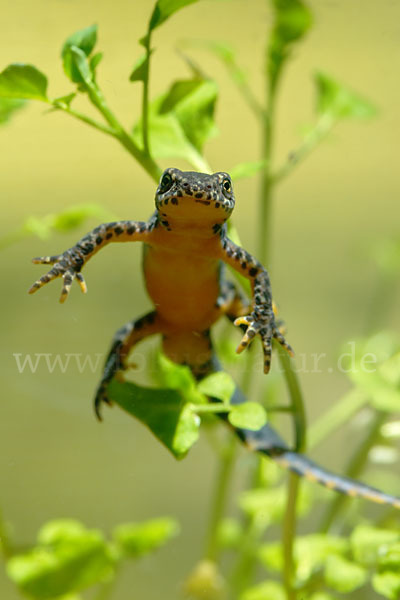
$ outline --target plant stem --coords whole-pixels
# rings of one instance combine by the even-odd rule
[[[229,432],[229,438],[225,446],[222,451],[216,481],[210,519],[208,527],[208,533],[206,545],[205,557],[210,560],[216,562],[219,556],[218,537],[218,531],[219,525],[224,515],[227,498],[229,489],[229,485],[235,460],[237,443],[233,435]]]
[[[115,137],[115,133],[114,129],[107,127],[91,118],[77,111],[70,108],[66,105],[55,102],[53,105],[57,110],[61,110],[66,113],[87,124],[94,128],[114,137]]]
[[[150,66],[151,44],[151,30],[149,29],[147,34],[143,40],[146,52],[144,76],[143,81],[142,108],[142,125],[143,147],[145,155],[150,156],[149,141],[148,117],[149,101],[149,82]]]
[[[296,534],[296,508],[300,483],[299,476],[294,473],[289,473],[288,478],[288,491],[286,508],[283,522],[282,535],[283,559],[283,582],[286,593],[287,600],[296,600],[297,596],[296,590],[293,586],[294,564],[294,542]]]
[[[274,100],[270,98],[268,109],[264,116],[263,125],[264,133],[262,159],[265,163],[261,176],[261,193],[259,203],[258,238],[258,249],[257,254],[258,258],[263,265],[267,265],[270,257],[269,253],[271,234],[271,216],[272,202],[273,182],[271,178],[271,163],[273,136]]]
[[[345,395],[337,402],[325,413],[316,421],[310,427],[307,436],[309,449],[314,447],[330,436],[336,430],[340,428],[346,423],[365,405],[367,400],[364,393],[355,388]]]
[[[286,592],[287,600],[296,600],[297,596],[296,590],[293,586],[294,572],[294,559],[293,554],[296,531],[296,508],[300,484],[299,476],[291,472],[288,476],[288,481],[287,500],[282,531],[282,541],[284,561],[283,572],[283,582]],[[294,419],[295,429],[295,445],[296,451],[301,452],[305,450],[306,444],[306,419],[303,399],[298,379],[293,367],[293,363],[286,351],[277,342],[278,353],[291,401],[291,408]]]
[[[381,427],[387,418],[386,414],[382,412],[377,412],[371,425],[369,424],[368,433],[364,440],[356,450],[348,463],[345,473],[346,476],[354,479],[358,477],[362,471],[368,458],[369,451],[376,442],[379,437]],[[323,520],[321,531],[325,532],[330,529],[337,516],[342,510],[349,497],[342,495],[337,495],[331,504]]]
[[[154,181],[158,182],[161,172],[160,168],[151,157],[138,147],[133,138],[129,135],[116,118],[109,108],[101,91],[95,82],[86,82],[86,86],[90,100],[103,116],[106,121],[114,131],[114,136],[151,176]]]
[[[298,379],[293,367],[293,363],[287,352],[283,349],[281,345],[276,342],[274,342],[275,347],[277,347],[280,363],[283,369],[284,376],[290,397],[291,403],[290,405],[292,410],[295,428],[295,449],[298,453],[304,451],[306,446],[306,418],[303,398]]]
[[[9,535],[7,523],[4,521],[1,511],[0,513],[0,551],[4,558],[6,559],[10,558],[13,554],[13,548],[11,540]]]
[[[327,114],[323,114],[319,119],[314,127],[305,138],[299,148],[290,154],[289,158],[286,163],[273,174],[271,176],[272,183],[276,183],[289,175],[318,145],[326,136],[332,128],[335,122],[331,116]]]

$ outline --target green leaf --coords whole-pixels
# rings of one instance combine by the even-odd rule
[[[99,52],[97,53],[91,57],[89,62],[90,68],[93,74],[93,76],[95,76],[97,67],[100,63],[103,57],[103,53],[101,52]]]
[[[94,74],[91,69],[90,64],[86,55],[81,49],[75,46],[71,46],[68,50],[68,55],[70,62],[71,68],[71,72],[73,75],[73,81],[88,86],[93,82]]]
[[[385,555],[390,546],[400,541],[400,533],[395,531],[383,529],[367,525],[358,525],[351,534],[351,545],[353,554],[356,560],[362,564],[368,566],[375,566],[380,556]]]
[[[198,1],[199,0],[157,0],[150,21],[149,27],[149,31],[151,31],[158,27],[163,23],[171,16],[180,9],[185,7]]]
[[[332,596],[333,595],[323,592],[317,592],[317,593],[312,595],[309,599],[310,600],[336,600],[336,597]]]
[[[168,388],[179,391],[182,397],[186,402],[190,402],[196,404],[202,404],[207,401],[197,388],[197,382],[188,366],[176,364],[160,352],[157,357],[158,379],[161,385]]]
[[[103,219],[108,217],[109,213],[100,206],[95,204],[81,204],[83,205],[72,206],[59,213],[46,215],[42,217],[31,216],[26,219],[22,226],[22,232],[25,234],[34,235],[42,239],[48,239],[53,232],[68,232],[81,226],[87,218],[95,216]]]
[[[264,522],[266,526],[281,520],[285,511],[287,491],[285,485],[268,489],[262,488],[258,488],[241,493],[239,497],[239,506],[245,513],[260,522]],[[312,498],[309,486],[302,486],[299,496],[297,507],[298,515],[305,515],[311,507],[312,503]]]
[[[15,63],[8,66],[0,75],[0,98],[30,99],[35,99],[45,102],[49,102],[47,95],[47,80],[46,76],[33,66],[26,64],[19,64]]]
[[[255,402],[247,402],[237,405],[233,405],[231,410],[228,415],[228,419],[231,424],[236,427],[252,430],[260,430],[267,421],[267,415],[263,406]]]
[[[75,83],[82,83],[82,77],[79,69],[76,64],[71,48],[74,47],[80,49],[85,56],[89,57],[97,41],[97,25],[93,25],[73,33],[64,43],[61,54],[63,61],[64,70],[67,76]]]
[[[144,81],[147,75],[147,68],[148,58],[147,54],[143,54],[136,62],[134,65],[133,70],[131,74],[129,79],[131,82],[140,81]],[[151,49],[151,54],[153,51]]]
[[[400,572],[394,572],[388,571],[379,574],[375,574],[372,579],[372,585],[375,591],[385,597],[391,600],[398,600],[400,593]]]
[[[229,374],[221,371],[210,375],[201,380],[197,388],[199,392],[209,397],[218,399],[227,404],[230,402],[236,386],[235,382]]]
[[[268,47],[268,63],[267,68],[271,95],[275,90],[284,64],[289,57],[292,45],[303,37],[312,25],[312,16],[310,11],[301,0],[272,0],[275,19]]]
[[[400,408],[400,352],[399,343],[390,335],[383,331],[366,340],[350,344],[350,348],[344,346],[340,359],[341,367],[345,369],[352,382],[365,394],[369,401],[376,409],[391,412],[397,412]]]
[[[0,125],[8,122],[13,114],[15,112],[22,108],[25,104],[24,100],[15,99],[7,98],[0,98]]]
[[[15,556],[10,559],[7,564],[7,572],[10,578],[14,581],[21,591],[38,600],[50,599],[79,591],[110,578],[114,573],[114,561],[101,533],[96,530],[86,530],[83,525],[75,521],[63,520],[48,523],[40,532],[38,545],[28,553]]]
[[[385,548],[381,548],[380,554],[378,560],[378,565],[381,569],[388,570],[396,571],[400,573],[400,540],[399,542],[390,544]]]
[[[304,582],[308,581],[311,576],[322,568],[329,556],[336,555],[343,555],[348,549],[349,545],[347,540],[337,536],[321,534],[312,534],[306,536],[298,537],[295,542],[294,552],[296,567],[296,577],[299,581]],[[279,572],[283,567],[283,559],[282,548],[279,543],[265,545],[260,548],[259,555],[260,561],[268,568]]]
[[[242,595],[240,596],[240,600],[286,600],[286,595],[282,586],[282,585],[277,583],[273,581],[265,581],[244,591]]]
[[[214,113],[217,96],[217,86],[213,81],[196,78],[174,82],[166,93],[158,97],[149,107],[149,135],[151,152],[154,157],[161,158],[185,158],[198,170],[208,171],[209,167],[202,155],[203,144],[216,132],[214,121]],[[142,147],[142,124],[140,120],[134,127],[133,135],[137,144]]]
[[[325,579],[327,584],[335,590],[342,593],[349,593],[362,586],[368,581],[368,573],[366,569],[340,556],[332,555],[327,558],[325,569]]]
[[[176,458],[182,458],[199,437],[200,418],[192,412],[189,404],[185,403],[180,392],[172,389],[159,389],[142,387],[129,382],[121,383],[115,380],[110,385],[108,389],[110,399],[149,428],[152,433],[157,437]]]
[[[208,139],[216,134],[216,128],[214,120],[215,107],[218,94],[218,88],[216,84],[212,79],[196,79],[177,81],[173,84],[160,105],[160,114],[171,113],[175,114],[189,142],[201,153],[205,143]]]
[[[233,549],[238,547],[241,542],[243,534],[243,527],[241,523],[238,519],[230,518],[225,518],[219,523],[218,528],[217,536],[218,544],[221,548],[228,548]]]
[[[317,88],[317,112],[328,116],[335,120],[345,118],[367,119],[373,117],[377,114],[377,109],[371,102],[336,81],[326,74],[319,72],[314,77]]]
[[[179,534],[179,525],[177,521],[171,518],[159,518],[140,523],[130,523],[121,525],[116,528],[113,533],[113,537],[126,557],[130,557],[137,558],[153,552],[165,544],[171,539]]]
[[[181,158],[187,160],[197,170],[204,172],[208,171],[208,166],[199,152],[188,141],[176,116],[173,113],[161,116],[149,114],[149,135],[150,139],[151,155],[156,158]],[[135,127],[133,132],[133,136],[138,146],[142,148],[142,125],[140,121]]]
[[[104,218],[109,214],[102,207],[96,204],[82,204],[80,205],[73,205],[61,212],[54,215],[49,215],[48,218],[51,224],[52,229],[59,232],[68,232],[81,226],[87,219],[93,217]]]
[[[260,161],[247,162],[241,163],[232,168],[230,171],[231,178],[234,180],[251,177],[256,174],[266,166],[266,160],[258,160]]]
[[[75,92],[61,97],[59,97],[53,100],[53,104],[57,109],[57,105],[65,106],[65,107],[69,108],[72,101],[73,101],[77,94]]]

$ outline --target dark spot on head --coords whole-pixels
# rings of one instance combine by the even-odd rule
[[[145,231],[146,229],[146,223],[140,223],[138,228],[141,233]]]
[[[123,232],[123,228],[119,227],[121,226],[116,226],[114,230],[117,235],[121,235]]]
[[[136,231],[136,227],[134,226],[130,226],[127,230],[127,234],[130,235],[131,235]]]
[[[246,269],[247,265],[247,263],[243,261],[241,264],[242,269]]]
[[[258,268],[253,267],[249,269],[249,274],[251,277],[255,277],[256,276],[258,272]]]
[[[103,239],[103,238],[99,236],[97,237],[96,238],[96,244],[99,245],[102,243]]]
[[[164,204],[167,205],[169,201],[169,198],[167,198],[164,200]]]
[[[218,208],[220,207],[220,203],[218,202],[215,203],[215,208],[219,209]]]
[[[172,197],[171,199],[171,203],[175,205],[178,205],[178,199],[176,197]]]
[[[197,198],[201,198],[203,197],[203,193],[199,192],[200,193],[196,193],[195,196]]]
[[[221,225],[219,224],[214,224],[212,227],[212,229],[214,233],[218,233],[220,231],[221,227]]]
[[[177,196],[180,197],[184,196],[183,195],[182,191],[180,190],[177,191]]]

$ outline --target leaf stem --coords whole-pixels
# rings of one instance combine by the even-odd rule
[[[296,452],[303,452],[306,447],[306,417],[303,398],[298,378],[293,366],[293,361],[282,347],[281,345],[274,341],[274,344],[277,349],[280,362],[288,390],[291,402],[290,404],[294,419],[295,433],[295,448]]]
[[[10,537],[7,524],[4,519],[2,514],[0,510],[0,552],[3,556],[6,559],[10,558],[13,554],[13,546]]]
[[[205,558],[206,558],[216,563],[220,551],[218,543],[218,535],[219,525],[224,515],[231,476],[233,470],[236,454],[236,450],[237,446],[235,437],[229,432],[229,438],[225,446],[220,453],[220,459],[213,500],[208,528],[208,533],[206,543]]]
[[[298,475],[294,473],[288,473],[288,489],[286,509],[283,521],[282,534],[283,562],[283,582],[286,593],[287,600],[296,600],[297,596],[297,592],[293,585],[294,567],[294,544],[296,533],[296,508],[300,484],[300,480]]]
[[[327,114],[322,114],[314,127],[305,138],[298,149],[291,153],[286,163],[273,174],[271,176],[271,182],[275,183],[279,182],[289,175],[319,144],[327,135],[332,128],[335,122],[331,115]]]
[[[109,108],[101,91],[95,82],[85,82],[89,98],[93,105],[97,108],[104,118],[114,131],[114,136],[122,145],[139,163],[153,179],[157,183],[162,172],[160,168],[151,157],[139,148],[133,139],[122,126]]]
[[[99,130],[108,135],[115,137],[115,133],[114,129],[107,127],[91,118],[75,110],[70,108],[63,104],[57,102],[53,102],[53,105],[56,110],[61,110],[66,113],[87,124],[94,128]]]
[[[316,421],[310,427],[307,434],[308,442],[308,447],[312,448],[316,446],[331,435],[335,431],[340,428],[346,423],[365,405],[367,400],[364,393],[357,389],[353,389],[338,401],[325,413]]]
[[[149,138],[148,120],[149,108],[149,83],[150,67],[151,45],[151,31],[149,27],[148,32],[143,41],[146,53],[144,75],[143,82],[142,105],[142,125],[143,147],[145,155],[150,157]]]

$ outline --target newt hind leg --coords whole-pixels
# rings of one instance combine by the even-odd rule
[[[107,387],[116,373],[127,368],[126,360],[129,353],[133,346],[144,339],[152,335],[160,332],[160,326],[158,316],[155,310],[137,319],[129,322],[119,329],[114,336],[113,341],[105,362],[101,379],[96,392],[94,403],[94,409],[98,419],[102,421],[101,412],[101,406],[103,402],[112,405],[107,395]]]

